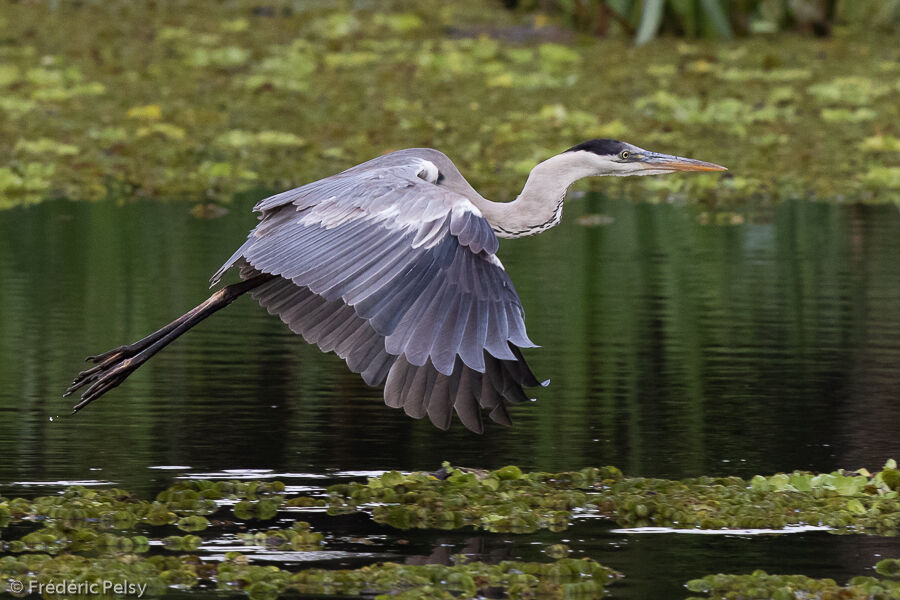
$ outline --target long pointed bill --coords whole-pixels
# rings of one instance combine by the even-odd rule
[[[644,156],[639,162],[644,165],[646,169],[678,171],[724,171],[728,170],[726,167],[713,163],[687,158],[648,152]]]

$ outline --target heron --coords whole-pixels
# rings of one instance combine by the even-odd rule
[[[508,406],[529,400],[524,389],[542,386],[526,362],[522,350],[536,347],[526,333],[522,303],[498,256],[499,238],[513,239],[538,234],[559,224],[568,188],[579,179],[595,176],[641,176],[687,171],[725,171],[719,164],[649,151],[622,141],[593,138],[535,165],[516,200],[498,203],[481,197],[447,156],[434,148],[405,149],[385,154],[331,176],[261,200],[253,207],[260,220],[245,241],[210,279],[213,288],[227,271],[235,270],[241,281],[217,289],[207,300],[145,338],[85,359],[96,365],[78,374],[64,396],[88,385],[72,412],[77,412],[118,385],[154,355],[203,320],[247,293],[305,340],[325,352],[334,352],[370,386],[383,385],[384,403],[418,419],[427,416],[438,429],[449,429],[454,411],[464,426],[475,433],[484,432],[484,414],[500,425],[511,425]]]

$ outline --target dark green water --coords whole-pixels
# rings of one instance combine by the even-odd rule
[[[614,463],[629,475],[681,477],[705,474],[749,475],[795,469],[876,468],[900,453],[900,217],[896,206],[843,206],[798,202],[752,212],[741,225],[704,225],[699,207],[643,205],[590,197],[570,201],[563,225],[537,238],[503,242],[500,255],[522,296],[531,338],[544,347],[526,354],[539,377],[553,380],[533,404],[512,409],[513,428],[491,427],[480,437],[457,424],[447,433],[383,406],[380,390],[368,388],[337,359],[305,344],[248,297],[217,314],[158,356],[120,387],[76,416],[68,416],[71,400],[59,397],[86,356],[143,336],[206,298],[206,281],[253,227],[252,198],[236,200],[230,215],[211,221],[193,219],[184,204],[78,204],[55,202],[0,214],[0,494],[32,493],[36,482],[103,480],[148,496],[177,475],[258,469],[296,485],[321,486],[355,471],[434,469],[443,461],[492,469],[512,462],[526,469],[562,470]],[[572,549],[625,572],[628,579],[610,589],[616,598],[684,597],[680,584],[712,571],[749,572],[756,568],[844,579],[867,572],[879,554],[900,556],[899,540],[815,533],[768,536],[730,536],[614,533],[608,523],[587,521],[566,532],[523,536],[394,531],[357,517],[320,517],[311,522],[330,534],[328,550],[345,551],[324,564],[356,564],[378,559],[436,560],[462,550],[484,559],[539,558],[543,545],[567,539]],[[600,227],[580,227],[578,214],[606,213],[612,222]],[[371,534],[374,542],[363,547],[349,540]]]

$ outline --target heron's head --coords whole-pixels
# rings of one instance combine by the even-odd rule
[[[649,151],[625,142],[607,139],[595,139],[581,143],[565,152],[579,153],[581,158],[590,164],[594,175],[600,176],[604,175],[621,176],[666,174],[678,171],[724,171],[728,168],[713,163]]]

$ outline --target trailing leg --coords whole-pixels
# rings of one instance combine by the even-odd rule
[[[240,282],[226,286],[218,290],[202,303],[157,331],[134,343],[118,347],[101,354],[86,358],[97,365],[78,374],[64,394],[68,396],[84,386],[89,385],[72,411],[77,412],[91,402],[120,384],[133,372],[158,352],[206,318],[229,304],[242,294],[263,284],[276,277],[268,274],[262,274]]]

